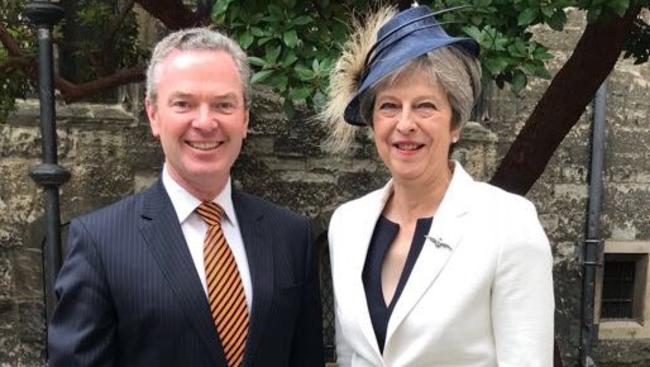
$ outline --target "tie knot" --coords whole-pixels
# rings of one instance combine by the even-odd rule
[[[196,209],[197,214],[210,226],[220,225],[221,220],[223,216],[224,212],[223,208],[217,204],[212,202],[202,202]]]

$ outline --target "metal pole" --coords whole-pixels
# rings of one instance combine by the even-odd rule
[[[70,176],[69,172],[57,164],[57,154],[56,131],[54,88],[52,29],[55,24],[61,19],[64,13],[63,8],[48,1],[33,1],[26,6],[25,15],[36,25],[38,37],[38,57],[39,83],[40,112],[43,158],[43,163],[33,167],[30,173],[31,178],[39,185],[43,187],[45,195],[45,209],[46,237],[42,251],[44,268],[44,294],[46,306],[45,320],[47,321],[52,313],[55,302],[54,283],[62,262],[61,250],[59,186],[66,182]]]
[[[606,81],[599,87],[594,100],[594,111],[592,133],[589,198],[586,234],[583,247],[583,273],[581,343],[581,366],[586,367],[596,366],[593,355],[593,348],[598,336],[598,331],[594,322],[594,303],[596,268],[601,265],[599,261],[602,248],[600,237],[600,218],[602,198],[602,177],[604,154],[604,139],[607,85]]]

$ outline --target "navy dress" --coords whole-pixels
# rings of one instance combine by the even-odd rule
[[[382,266],[389,248],[399,232],[399,224],[393,222],[381,215],[376,224],[367,254],[362,276],[370,316],[380,351],[383,353],[388,322],[395,306],[407,281],[425,242],[425,237],[430,229],[433,218],[422,218],[418,219],[408,255],[393,297],[389,305],[385,304],[382,287],[381,278]]]

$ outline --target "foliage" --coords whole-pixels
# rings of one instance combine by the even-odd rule
[[[0,121],[2,121],[8,112],[15,110],[15,98],[24,98],[32,86],[28,78],[21,59],[17,57],[10,56],[7,50],[0,46]],[[2,0],[0,3],[0,21],[6,27],[8,32],[16,41],[20,45],[29,47],[33,45],[34,36],[30,28],[26,26],[19,12],[24,6],[24,0]]]
[[[251,1],[217,0],[213,8],[212,19],[217,26],[228,30],[248,52],[250,60],[256,71],[253,78],[254,82],[268,85],[287,99],[285,105],[290,112],[293,102],[307,101],[308,105],[318,106],[322,101],[326,92],[329,72],[335,63],[339,46],[346,38],[352,8],[362,14],[372,6],[373,1],[323,1],[305,2],[293,0]],[[439,19],[452,34],[470,36],[481,45],[481,58],[486,79],[494,79],[501,88],[508,82],[514,92],[519,93],[526,85],[530,77],[551,78],[544,63],[552,57],[548,48],[533,39],[532,27],[544,24],[557,31],[562,31],[567,19],[567,8],[572,7],[586,10],[588,21],[604,21],[615,15],[622,16],[630,5],[630,0],[472,0],[440,0],[436,1],[420,1],[436,10],[461,5],[471,5],[467,8],[445,14]],[[628,53],[641,61],[645,61],[643,52]]]
[[[80,69],[74,82],[84,82],[93,80],[100,76],[109,74],[124,67],[132,66],[143,60],[147,54],[137,41],[138,29],[134,11],[129,10],[121,20],[117,15],[122,10],[117,5],[125,2],[117,0],[82,0],[74,2],[75,16],[64,20],[55,27],[53,34],[54,43],[60,49],[70,49]],[[0,21],[24,53],[23,57],[10,56],[8,50],[0,45],[0,121],[15,108],[15,98],[23,98],[34,93],[36,70],[35,58],[37,51],[35,43],[36,38],[33,26],[22,13],[28,0],[0,0]],[[23,62],[30,57],[30,65],[26,67]]]
[[[145,50],[141,48],[137,40],[138,28],[134,12],[129,11],[117,30],[111,35],[106,31],[115,28],[116,14],[120,10],[117,5],[120,1],[92,0],[81,0],[77,2],[77,11],[75,20],[78,24],[75,31],[83,30],[84,34],[77,43],[69,45],[76,50],[76,55],[84,60],[89,60],[90,65],[81,74],[84,81],[92,80],[99,76],[108,74],[120,68],[132,66],[142,61],[147,54]]]
[[[346,26],[349,12],[352,8],[362,11],[367,7],[366,1],[319,1],[309,2],[292,0],[270,1],[253,0],[244,3],[232,0],[217,0],[212,13],[212,20],[219,27],[227,30],[249,54],[251,63],[256,71],[252,78],[252,82],[270,85],[277,92],[285,97],[285,110],[291,115],[294,103],[304,101],[309,105],[321,105],[325,99],[330,71],[334,65],[337,55],[336,48],[349,32]]]
[[[182,3],[198,10],[212,6],[211,20],[214,25],[232,35],[247,51],[254,69],[253,82],[268,85],[285,97],[286,111],[292,113],[295,102],[317,107],[325,100],[330,72],[338,56],[339,46],[346,40],[351,17],[364,14],[382,1],[376,0],[323,0],[309,1],[287,0],[187,0]],[[485,79],[494,79],[501,88],[508,83],[514,92],[523,90],[531,77],[550,78],[545,62],[551,58],[549,48],[534,39],[532,29],[543,24],[560,32],[566,23],[568,8],[584,9],[590,22],[605,21],[625,13],[630,6],[650,6],[649,0],[422,0],[420,2],[437,10],[465,4],[469,7],[441,15],[440,19],[451,34],[472,37],[480,44]],[[134,2],[121,0],[80,0],[67,2],[67,6],[75,7],[74,16],[65,20],[63,27],[55,29],[55,40],[61,50],[71,50],[81,71],[73,82],[84,82],[142,62],[147,53],[137,42],[138,27],[133,9],[121,7]],[[25,53],[20,59],[12,56],[0,44],[0,118],[14,107],[14,99],[24,97],[33,90],[35,38],[31,25],[20,15],[27,0],[0,0],[0,22]],[[637,62],[646,62],[650,54],[650,27],[639,18],[634,24],[625,51],[625,57],[634,57]],[[27,58],[31,58],[31,66],[24,66]]]

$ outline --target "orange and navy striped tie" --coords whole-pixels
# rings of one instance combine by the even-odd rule
[[[226,240],[221,227],[221,221],[224,211],[219,205],[211,202],[203,202],[197,209],[198,215],[209,225],[204,242],[204,257],[207,291],[211,312],[225,355],[228,367],[241,367],[243,360],[244,350],[248,333],[249,313],[241,277],[233,254]]]

